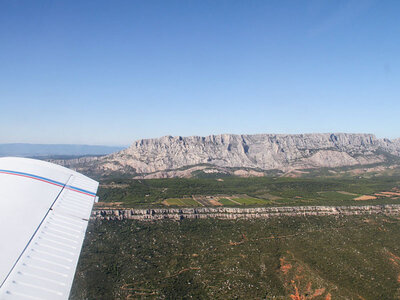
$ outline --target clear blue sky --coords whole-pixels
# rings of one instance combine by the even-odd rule
[[[369,132],[381,137],[400,138],[400,1],[280,1],[165,1],[80,1],[0,0],[0,142],[71,143],[126,145],[137,139],[173,135],[204,135],[226,133]]]

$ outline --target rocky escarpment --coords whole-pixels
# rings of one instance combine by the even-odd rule
[[[378,145],[385,151],[386,151],[391,154],[396,156],[400,156],[400,138],[396,139],[394,139],[392,140],[386,139],[378,140]]]
[[[335,215],[339,216],[344,215],[385,214],[384,215],[400,215],[400,205],[391,204],[387,205],[343,206],[311,206],[289,207],[269,207],[247,208],[208,207],[198,208],[182,208],[148,209],[118,209],[94,210],[92,214],[92,219],[111,220],[119,220],[130,219],[146,221],[153,221],[167,219],[177,220],[188,219],[202,219],[206,218],[229,219],[253,219],[289,216],[318,216]]]
[[[349,134],[343,133],[331,134],[299,134],[295,135],[275,134],[238,135],[231,134],[213,135],[205,137],[194,136],[190,137],[177,137],[167,136],[156,139],[145,139],[136,141],[129,148],[88,163],[84,166],[103,174],[115,172],[129,172],[139,174],[156,174],[156,177],[170,177],[187,175],[184,170],[194,166],[209,166],[217,168],[217,171],[228,172],[223,168],[235,168],[264,170],[280,170],[285,172],[290,170],[326,167],[337,167],[372,164],[386,161],[390,155],[396,157],[400,157],[400,140],[377,139],[373,134]]]

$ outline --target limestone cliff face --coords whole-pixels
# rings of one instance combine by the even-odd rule
[[[327,134],[313,134],[281,135],[271,134],[241,135],[228,134],[214,135],[203,137],[196,136],[186,137],[177,137],[167,136],[156,139],[145,139],[136,141],[127,149],[104,157],[93,162],[91,166],[99,171],[108,172],[128,170],[141,174],[147,174],[156,172],[174,170],[185,167],[204,164],[212,165],[222,168],[251,168],[263,170],[271,170],[275,169],[285,171],[293,169],[328,167],[335,167],[370,164],[385,161],[386,156],[381,153],[388,153],[400,157],[400,140],[377,139],[373,134],[347,134],[343,133]]]
[[[145,221],[153,221],[167,219],[177,220],[186,219],[203,219],[207,218],[228,219],[253,219],[277,217],[288,216],[318,216],[335,215],[339,216],[350,215],[380,214],[389,215],[400,215],[400,205],[390,204],[392,205],[376,205],[354,206],[311,206],[289,207],[269,207],[247,208],[208,207],[198,208],[193,208],[137,209],[120,209],[94,210],[92,214],[92,219],[111,220],[118,220],[131,219]]]
[[[394,139],[392,140],[386,139],[378,140],[379,145],[388,152],[396,156],[400,156],[400,138],[396,139]]]

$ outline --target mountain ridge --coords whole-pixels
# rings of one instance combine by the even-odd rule
[[[292,170],[319,168],[326,167],[330,168],[381,163],[389,162],[391,158],[400,158],[400,139],[379,139],[372,134],[332,133],[312,133],[310,134],[259,134],[247,135],[229,134],[211,135],[203,137],[197,136],[181,137],[165,136],[158,138],[137,140],[128,148],[90,162],[86,166],[96,173],[106,174],[116,172],[127,174],[158,174],[153,177],[174,177],[174,175],[165,175],[167,172],[197,166],[196,171],[203,170],[210,170],[215,173],[224,168],[255,169],[263,171],[278,170],[285,172]],[[191,176],[187,174],[182,177]],[[212,170],[214,166],[216,170]]]

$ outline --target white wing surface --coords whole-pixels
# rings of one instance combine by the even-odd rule
[[[70,291],[92,207],[96,197],[98,182],[72,170],[46,162],[32,159],[7,157],[0,159],[0,203],[1,207],[0,226],[0,299],[67,299]]]

